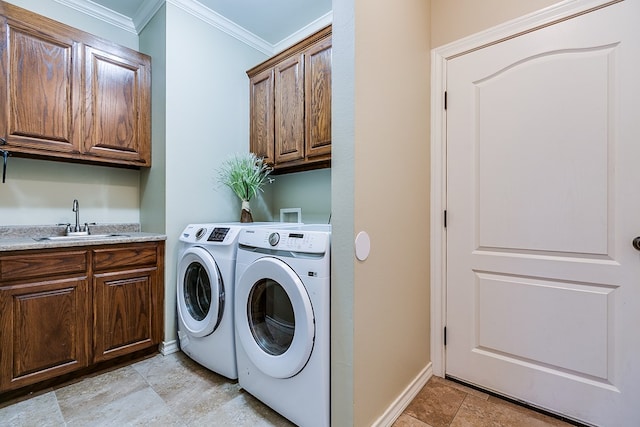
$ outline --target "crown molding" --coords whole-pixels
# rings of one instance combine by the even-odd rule
[[[133,24],[138,35],[151,20],[158,11],[164,4],[166,0],[145,0],[136,12],[135,16],[133,18]]]
[[[125,16],[105,7],[95,3],[90,0],[55,0],[56,2],[90,16],[103,21],[109,24],[135,34],[138,34],[132,19]]]
[[[237,39],[267,55],[273,55],[273,45],[224,17],[216,12],[209,9],[195,0],[166,0],[166,2],[178,7],[187,12]]]
[[[274,45],[271,44],[216,12],[204,6],[196,0],[145,0],[132,19],[96,3],[90,0],[54,0],[57,2],[80,12],[137,35],[142,31],[161,7],[166,3],[172,4],[259,51],[266,55],[271,56],[285,49],[331,23],[333,16],[331,11],[289,36]]]
[[[331,24],[333,19],[333,13],[330,11],[294,33],[272,46],[272,50],[271,55],[282,51],[307,37],[321,29]]]

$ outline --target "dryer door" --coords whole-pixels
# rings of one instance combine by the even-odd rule
[[[236,294],[235,316],[238,339],[253,364],[265,374],[275,378],[288,378],[294,376],[303,369],[310,357],[313,347],[315,332],[313,311],[310,298],[299,276],[283,261],[270,257],[264,257],[250,264],[236,283]]]
[[[190,336],[203,337],[214,332],[221,320],[224,312],[225,292],[221,274],[211,254],[201,247],[193,247],[186,250],[179,262],[178,267],[177,299],[178,313],[181,322]]]

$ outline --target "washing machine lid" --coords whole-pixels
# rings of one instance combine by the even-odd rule
[[[201,247],[191,247],[184,252],[178,263],[177,296],[178,313],[181,324],[189,335],[197,337],[207,336],[214,332],[218,326],[224,314],[225,288],[220,271],[214,259],[210,253]]]
[[[263,257],[250,264],[237,281],[235,291],[235,316],[238,341],[253,364],[265,374],[275,378],[289,378],[299,373],[307,363],[313,350],[315,331],[314,314],[310,298],[303,283],[294,270],[281,260],[273,257]]]

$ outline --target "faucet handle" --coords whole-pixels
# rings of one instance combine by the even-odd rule
[[[58,226],[65,226],[66,228],[65,232],[68,233],[72,232],[71,231],[71,224],[69,223],[59,223]]]
[[[86,232],[90,234],[89,231],[90,231],[89,228],[90,225],[96,225],[96,223],[94,222],[90,223],[85,223],[84,225],[84,229],[82,231]]]

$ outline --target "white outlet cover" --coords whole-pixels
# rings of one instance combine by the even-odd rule
[[[364,231],[360,231],[357,235],[355,239],[355,250],[356,256],[358,260],[363,261],[367,259],[370,253],[371,245],[369,234]]]

